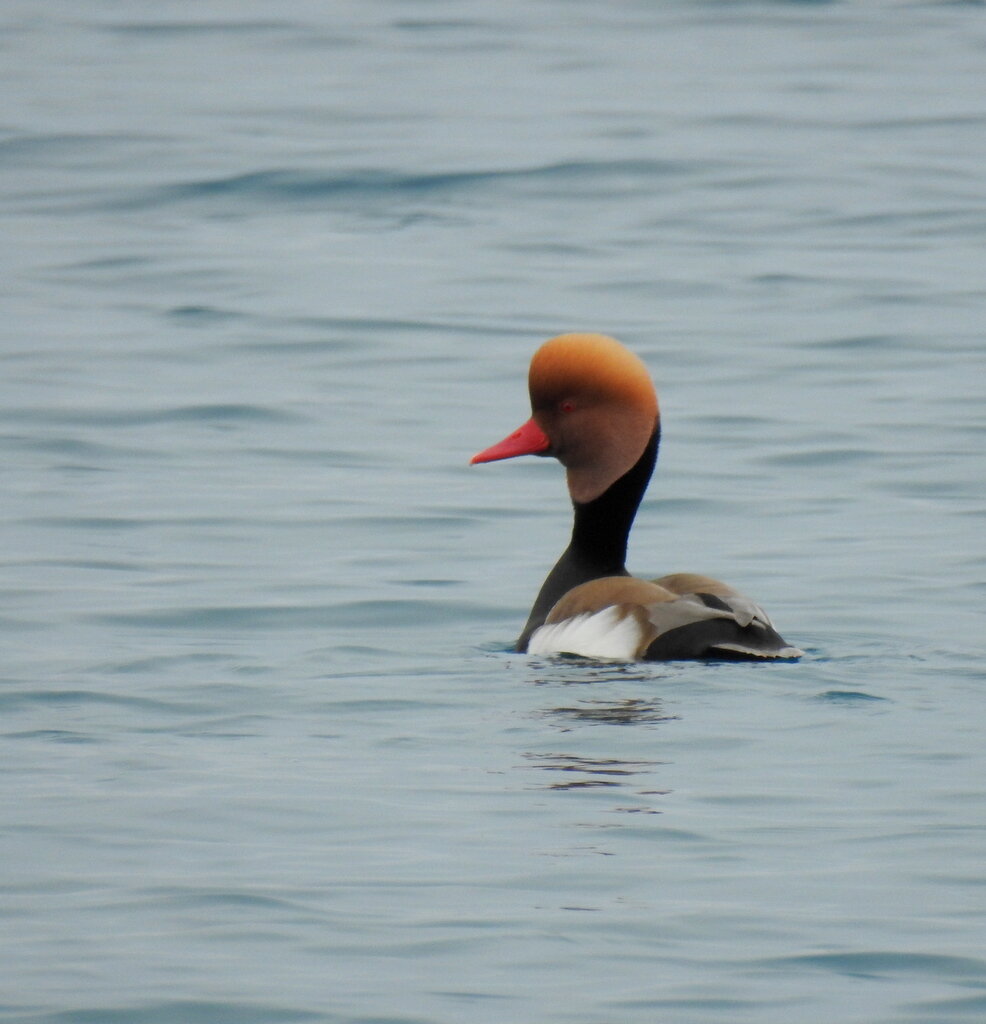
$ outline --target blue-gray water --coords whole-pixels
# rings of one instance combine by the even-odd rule
[[[986,1017],[986,758],[983,745],[986,411],[986,8],[975,3],[475,2],[96,2],[6,0],[0,34],[0,514],[2,518],[0,741],[0,1019],[48,1024],[371,1024],[940,1024]],[[562,470],[543,459],[469,468],[466,460],[526,417],[526,362],[544,337],[576,328],[613,333],[645,357],[661,390],[665,447],[632,541],[632,569],[712,572],[756,596],[806,657],[802,664],[622,666],[530,661],[507,651],[570,527]]]

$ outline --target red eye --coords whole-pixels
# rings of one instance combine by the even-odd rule
[[[573,411],[575,407],[575,403],[571,400],[565,400],[561,402],[560,407],[561,411],[565,413],[569,413]]]

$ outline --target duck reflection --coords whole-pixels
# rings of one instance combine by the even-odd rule
[[[548,722],[561,733],[575,733],[592,726],[640,726],[651,729],[664,723],[678,720],[679,716],[668,711],[660,698],[653,696],[625,696],[628,683],[636,690],[645,686],[649,692],[663,673],[656,673],[652,664],[602,662],[563,657],[533,664],[536,673],[529,681],[539,687],[549,687],[555,695],[575,698],[542,708],[533,713]],[[639,796],[665,795],[669,791],[647,785],[654,769],[667,762],[651,760],[631,760],[618,756],[624,750],[616,749],[613,756],[588,756],[571,753],[527,753],[523,755],[533,769],[549,774],[546,789],[560,791],[633,789]],[[646,799],[638,807],[614,809],[654,813]],[[593,748],[597,748],[600,737],[607,735],[607,730],[593,730]],[[625,695],[619,696],[612,692],[617,687]],[[591,696],[584,688],[591,685]]]
[[[562,773],[565,777],[553,779],[545,788],[553,790],[571,790],[620,787],[635,777],[647,773],[655,766],[662,763],[657,761],[626,761],[615,759],[588,758],[566,753],[528,753],[523,756],[530,761],[534,769],[555,773]]]
[[[574,723],[593,723],[615,725],[629,725],[670,721],[676,720],[678,716],[665,712],[661,701],[657,699],[625,698],[617,701],[594,699],[577,701],[572,705],[544,709],[541,714],[559,724],[563,731],[571,731]]]

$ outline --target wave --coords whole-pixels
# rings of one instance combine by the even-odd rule
[[[291,629],[370,628],[386,632],[391,629],[430,625],[436,622],[488,621],[490,608],[451,601],[426,601],[416,598],[412,600],[362,600],[333,605],[241,605],[154,609],[137,611],[96,613],[86,617],[88,621],[106,625],[174,629]]]
[[[405,173],[377,169],[337,172],[296,169],[272,169],[163,185],[102,197],[100,207],[131,210],[164,207],[180,204],[234,200],[242,204],[284,204],[304,206],[335,201],[432,196],[474,192],[507,185],[540,190],[591,191],[609,195],[622,194],[635,188],[653,188],[654,180],[692,173],[708,166],[706,162],[676,160],[630,159],[622,160],[560,162],[522,168],[506,168],[419,173]]]
[[[0,410],[0,421],[15,422],[34,422],[48,425],[53,423],[75,426],[121,426],[128,427],[168,423],[295,422],[305,418],[269,406],[247,403],[205,403],[154,409],[112,410],[43,408],[31,409],[19,408]]]

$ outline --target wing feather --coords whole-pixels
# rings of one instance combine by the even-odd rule
[[[556,603],[541,626],[530,636],[529,653],[543,654],[562,653],[621,660],[659,660],[734,658],[757,659],[799,658],[803,652],[787,644],[775,630],[768,616],[756,603],[722,582],[695,574],[676,574],[651,581],[626,576],[600,578],[573,588]]]

